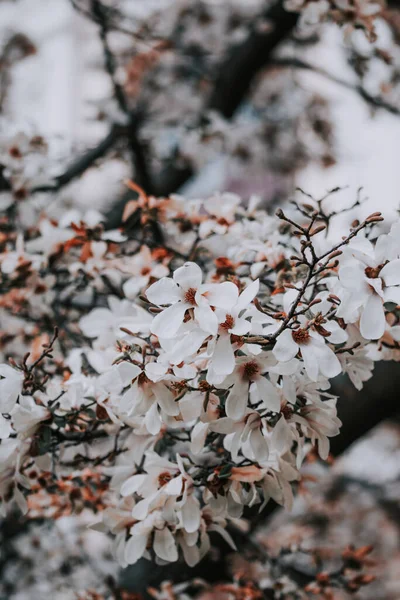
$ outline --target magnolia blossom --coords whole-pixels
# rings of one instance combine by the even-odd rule
[[[374,248],[369,240],[363,239],[353,243],[345,257],[339,271],[339,279],[344,291],[340,293],[341,305],[337,312],[338,316],[342,317],[349,322],[353,322],[360,316],[360,333],[366,339],[379,339],[383,335],[385,328],[385,313],[383,304],[390,301],[400,305],[400,259],[386,260],[387,242],[387,237]]]

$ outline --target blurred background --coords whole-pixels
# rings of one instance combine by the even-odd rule
[[[0,202],[16,201],[28,226],[44,208],[56,215],[62,207],[96,208],[104,213],[110,226],[118,224],[125,204],[133,195],[123,182],[130,178],[154,196],[181,193],[196,199],[223,190],[239,194],[245,201],[257,194],[268,211],[284,205],[301,190],[318,199],[334,189],[327,201],[339,228],[378,209],[384,213],[386,229],[399,212],[400,98],[400,9],[394,1],[371,26],[365,2],[343,2],[349,23],[335,23],[335,16],[323,22],[329,2],[317,1],[304,16],[284,9],[297,4],[256,0],[19,0],[0,0]],[[260,526],[258,535],[274,549],[299,541],[339,549],[349,543],[374,546],[372,569],[378,580],[358,593],[357,598],[400,599],[400,431],[397,415],[399,374],[398,363],[381,365],[362,393],[350,392],[346,381],[337,382],[336,390],[340,395],[339,415],[344,423],[342,434],[333,444],[333,454],[338,457],[331,471],[317,464],[308,465],[310,482],[298,499],[292,514],[276,512]],[[0,530],[0,600],[97,598],[82,593],[89,588],[100,594],[108,575],[135,592],[143,591],[149,583],[167,578],[169,573],[151,573],[142,565],[121,575],[110,554],[110,543],[104,535],[85,529],[90,518],[83,513],[80,517],[64,517],[55,523],[2,523]],[[26,171],[3,177],[9,166],[5,157],[17,135],[44,137],[47,147],[42,163],[32,162]],[[366,201],[348,211],[358,198]]]

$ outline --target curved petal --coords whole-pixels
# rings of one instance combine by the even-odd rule
[[[225,282],[218,284],[203,284],[198,291],[198,293],[205,297],[210,305],[219,308],[225,308],[227,311],[235,305],[237,301],[239,292],[238,288],[233,282]]]
[[[358,264],[351,264],[345,265],[339,269],[339,276],[340,282],[345,288],[352,289],[356,290],[363,286],[365,279],[365,275],[364,270],[361,264],[357,263]]]
[[[243,381],[239,380],[231,389],[226,401],[225,408],[227,416],[231,419],[235,421],[239,421],[244,415],[247,407],[248,399],[248,382]]]
[[[183,266],[175,270],[173,277],[174,282],[178,285],[185,290],[192,288],[197,289],[201,285],[202,279],[202,270],[196,263],[192,262],[186,262]]]
[[[146,295],[149,301],[157,305],[164,305],[173,304],[182,298],[182,294],[174,280],[170,278],[164,277],[163,278],[151,285],[146,291]]]
[[[153,384],[152,388],[155,395],[158,403],[161,408],[167,415],[172,416],[177,416],[179,413],[179,407],[175,400],[174,395],[168,387],[162,383],[158,383],[154,385]]]
[[[128,541],[125,546],[125,559],[128,564],[133,564],[137,562],[143,555],[146,549],[147,543],[147,535],[133,535]]]
[[[183,321],[185,313],[187,309],[187,305],[182,302],[177,302],[161,312],[162,313],[157,314],[152,323],[150,328],[151,332],[159,337],[168,339],[173,338],[176,334]]]
[[[217,317],[215,313],[208,304],[203,304],[200,306],[196,306],[194,310],[194,314],[197,321],[201,329],[211,335],[216,335],[218,328],[218,321]]]
[[[342,369],[340,362],[336,355],[330,347],[326,344],[322,345],[318,352],[318,358],[319,368],[321,372],[325,377],[330,378],[335,377],[341,373]]]
[[[382,300],[378,295],[372,293],[369,297],[363,310],[360,322],[360,331],[362,336],[366,339],[379,339],[383,334],[385,330],[385,318]]]
[[[380,273],[380,277],[384,280],[386,286],[395,286],[400,285],[400,259],[396,259],[391,261],[384,266]]]
[[[319,357],[320,346],[314,343],[313,339],[306,344],[301,344],[301,352],[307,374],[312,381],[317,381],[318,377],[319,368],[318,355]]]
[[[231,345],[230,339],[230,335],[220,335],[217,340],[214,351],[212,359],[212,367],[215,372],[220,375],[229,374],[233,372],[235,365],[235,361],[233,349]]]
[[[236,320],[235,318],[234,326],[228,331],[232,334],[239,336],[246,335],[251,329],[251,323],[245,319],[241,318],[237,318]]]
[[[257,279],[248,286],[242,292],[239,297],[235,308],[239,311],[245,308],[250,304],[257,294],[259,289],[259,280]]]
[[[155,530],[154,541],[154,550],[157,556],[163,560],[170,562],[174,562],[178,560],[178,553],[174,537],[169,529],[166,527],[161,530]]]
[[[274,355],[278,361],[286,362],[294,358],[299,350],[299,346],[293,339],[291,331],[287,329],[282,332],[278,337],[273,350]]]
[[[267,379],[264,377],[259,377],[255,382],[259,395],[263,402],[266,407],[271,410],[275,412],[279,412],[281,407],[280,397],[275,386]]]

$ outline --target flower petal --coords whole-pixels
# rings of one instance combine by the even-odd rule
[[[164,529],[155,531],[154,540],[154,550],[157,556],[163,560],[170,562],[174,562],[178,560],[178,553],[174,537],[169,529],[166,526]]]
[[[157,305],[164,305],[173,304],[182,298],[182,294],[174,280],[170,278],[164,277],[163,278],[151,285],[146,291],[146,295],[149,301]]]
[[[382,299],[376,294],[369,295],[369,297],[363,310],[360,322],[360,331],[362,336],[366,339],[379,339],[383,334],[385,330],[385,317]]]
[[[220,335],[217,340],[215,347],[214,352],[212,359],[212,367],[215,372],[220,375],[229,374],[233,372],[235,364],[234,354],[233,349],[231,345],[230,339],[230,335]]]
[[[282,332],[278,337],[275,345],[273,349],[273,353],[278,361],[286,362],[294,358],[299,350],[299,346],[293,339],[291,331],[287,329]]]
[[[183,266],[175,270],[173,277],[174,281],[182,288],[185,290],[192,288],[197,289],[201,285],[202,279],[202,270],[196,263],[192,262],[186,262]]]
[[[391,261],[384,266],[380,273],[380,277],[384,280],[386,286],[395,286],[400,285],[400,259],[396,259]]]
[[[161,312],[154,319],[150,327],[151,332],[159,337],[168,339],[173,338],[176,334],[183,321],[185,313],[187,309],[187,305],[182,302],[177,302]]]

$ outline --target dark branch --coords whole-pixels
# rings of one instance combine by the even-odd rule
[[[367,103],[373,107],[378,109],[382,109],[397,116],[400,116],[400,108],[397,107],[387,102],[379,96],[372,96],[360,85],[354,84],[339,78],[323,69],[300,59],[289,57],[284,57],[282,58],[272,59],[271,66],[291,67],[304,70],[311,71],[329,79],[331,81],[357,94]]]

